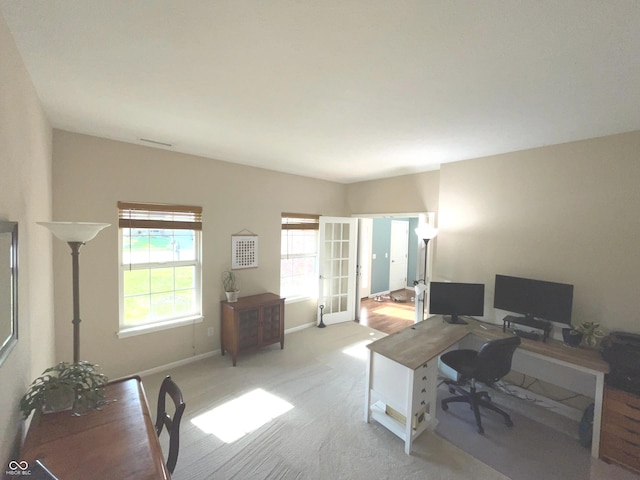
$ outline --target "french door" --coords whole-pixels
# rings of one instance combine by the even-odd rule
[[[321,216],[319,228],[319,305],[318,322],[321,314],[323,323],[327,325],[355,320],[356,283],[356,275],[357,222],[357,218],[329,217]]]

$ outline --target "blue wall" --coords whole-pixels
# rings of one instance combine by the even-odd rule
[[[391,224],[391,219],[373,219],[372,238],[371,284],[371,294],[389,291],[390,260],[388,256],[390,248]]]
[[[414,231],[418,225],[418,218],[408,218],[409,224],[408,260],[407,277],[407,285],[412,287],[414,280],[422,278],[421,274],[417,277],[416,277],[418,258],[418,238]],[[420,267],[420,273],[423,269],[423,266]]]
[[[371,292],[373,294],[389,291],[390,259],[388,256],[390,251],[391,237],[391,221],[409,221],[409,234],[407,278],[407,285],[411,286],[416,278],[417,260],[417,237],[414,232],[418,224],[418,218],[397,219],[381,218],[373,218],[372,237]],[[372,259],[375,253],[376,258]]]

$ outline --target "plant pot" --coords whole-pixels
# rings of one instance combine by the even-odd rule
[[[566,345],[576,348],[579,347],[582,341],[583,335],[581,332],[577,332],[570,328],[563,328],[562,330],[563,340]]]
[[[52,413],[69,410],[74,406],[75,398],[75,391],[69,386],[62,386],[64,387],[52,389],[46,392],[42,409],[43,413]]]
[[[237,290],[235,291],[225,291],[225,293],[227,300],[229,303],[233,303],[237,302],[239,294],[239,291]]]

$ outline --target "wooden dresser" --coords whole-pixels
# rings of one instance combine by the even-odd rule
[[[284,346],[284,299],[273,293],[262,294],[239,298],[237,302],[222,301],[221,306],[221,351],[223,356],[227,351],[231,355],[233,364],[235,367],[238,355],[259,349],[265,346],[280,342],[281,350]]]
[[[640,473],[640,396],[607,386],[605,389],[603,405],[600,450],[600,456],[603,460],[619,464],[636,472]]]

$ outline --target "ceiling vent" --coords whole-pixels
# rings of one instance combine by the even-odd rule
[[[173,147],[173,144],[168,143],[154,140],[140,137],[137,139],[141,142],[143,142],[155,145],[169,148]]]

